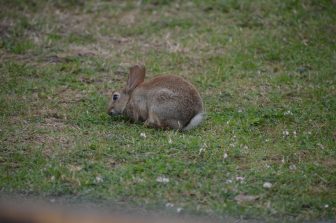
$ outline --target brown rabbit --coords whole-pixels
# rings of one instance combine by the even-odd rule
[[[145,125],[157,128],[183,130],[188,130],[197,126],[203,119],[203,109],[202,100],[199,93],[193,85],[182,78],[177,76],[158,76],[148,81],[144,82],[145,74],[145,67],[137,65],[131,67],[126,87],[119,91],[113,91],[112,98],[108,110],[108,115],[126,115],[134,121],[144,121]]]

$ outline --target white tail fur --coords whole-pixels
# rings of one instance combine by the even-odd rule
[[[204,118],[204,114],[205,115],[202,111],[201,113],[196,114],[190,121],[187,126],[182,129],[184,131],[190,130],[190,129],[194,128],[200,124]]]

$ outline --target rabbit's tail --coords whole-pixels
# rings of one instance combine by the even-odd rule
[[[196,114],[190,121],[187,126],[182,129],[184,131],[186,131],[194,128],[200,124],[204,118],[205,114],[206,113],[201,112],[201,113]]]

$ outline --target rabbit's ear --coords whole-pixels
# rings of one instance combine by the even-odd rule
[[[144,81],[145,75],[145,67],[141,65],[135,65],[130,68],[130,72],[127,83],[127,87],[126,89],[127,93],[129,93],[135,89],[138,85]]]

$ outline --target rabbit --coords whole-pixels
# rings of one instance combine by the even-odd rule
[[[144,82],[146,70],[144,66],[140,65],[131,66],[126,87],[118,91],[114,91],[112,94],[112,98],[108,110],[108,114],[112,116],[117,115],[123,115],[128,117],[135,122],[144,122],[145,126],[147,126],[162,129],[185,130],[189,130],[199,125],[204,118],[203,103],[200,94],[192,84],[181,77],[172,75],[162,76],[158,76],[150,80]]]

